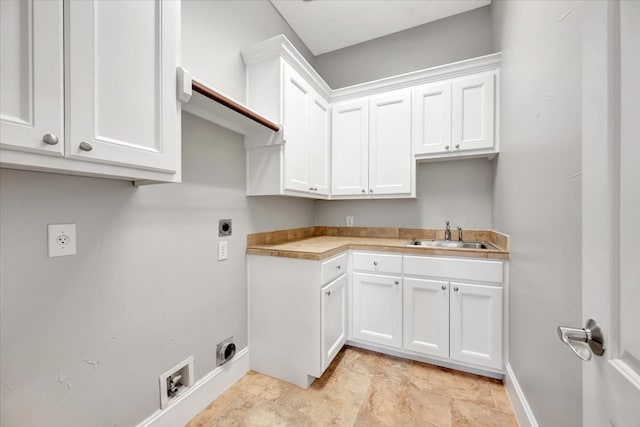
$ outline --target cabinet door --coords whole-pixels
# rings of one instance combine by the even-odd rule
[[[414,155],[447,152],[451,149],[451,117],[452,113],[451,100],[451,82],[447,83],[438,83],[421,86],[413,90],[412,132],[413,136]]]
[[[312,92],[310,120],[310,183],[314,193],[325,195],[329,195],[330,163],[330,111],[328,103],[316,93]]]
[[[405,349],[423,354],[449,358],[449,283],[445,281],[405,278],[403,283],[404,303],[403,307],[404,315],[404,325],[403,336]]]
[[[180,169],[180,108],[176,94],[176,73],[179,38],[179,2],[157,0],[120,2],[94,1],[65,1],[65,13],[68,37],[67,41],[67,129],[66,154],[71,158],[173,173]]]
[[[3,0],[0,3],[0,26],[2,33],[0,40],[0,147],[60,156],[64,155],[63,109],[63,1]],[[53,135],[44,139],[45,134]]]
[[[347,334],[347,275],[345,274],[339,278],[322,288],[321,303],[321,335],[322,365],[321,370],[324,371],[343,346],[346,340]]]
[[[502,288],[500,287],[451,282],[450,303],[450,355],[451,359],[497,369],[503,369],[502,348]]]
[[[396,194],[411,193],[412,169],[413,159],[411,145],[411,107],[410,103],[411,95],[410,90],[402,90],[375,96],[370,99],[369,152],[369,185],[368,192],[375,194]]]
[[[400,348],[402,344],[402,278],[398,276],[388,276],[359,273],[353,273],[353,299],[352,303],[353,335],[354,339],[392,347]]]
[[[284,189],[289,190],[309,192],[311,188],[309,172],[310,144],[309,139],[310,132],[309,125],[310,121],[311,89],[305,80],[289,65],[284,63],[283,101],[284,147]]]
[[[484,149],[492,148],[494,144],[494,73],[487,73],[477,76],[455,80],[452,85],[453,109],[452,120],[453,124],[452,151]]]
[[[368,126],[369,116],[368,101],[364,99],[341,103],[332,106],[332,166],[331,170],[332,182],[332,195],[361,195],[368,191],[368,170],[369,166],[368,155]]]

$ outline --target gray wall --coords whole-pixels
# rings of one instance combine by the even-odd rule
[[[354,216],[354,226],[374,226],[443,228],[446,220],[450,220],[453,226],[461,226],[466,229],[479,228],[492,228],[492,201],[493,167],[490,161],[483,159],[475,159],[419,164],[417,171],[417,199],[342,201],[316,201],[315,221],[317,225],[344,226],[347,214]]]
[[[184,66],[196,77],[212,85],[218,90],[242,102],[246,100],[245,70],[240,51],[255,44],[283,33],[315,68],[315,58],[301,40],[282,18],[268,0],[182,0],[182,27],[183,43],[182,58]]]
[[[581,26],[579,2],[529,2],[493,1],[492,6],[496,50],[503,50],[501,104],[501,153],[496,163],[494,201],[494,228],[511,235],[510,306],[510,363],[540,426],[582,426],[581,364],[558,339],[555,328],[559,325],[581,325]]]
[[[491,20],[489,5],[464,13],[429,23],[370,41],[321,55],[316,57],[316,69],[332,88],[337,88],[440,65],[493,53],[491,41]]]
[[[233,334],[240,348],[247,344],[245,242],[247,232],[313,225],[313,201],[288,198],[263,197],[250,199],[245,196],[245,159],[241,136],[184,113],[183,118],[183,183],[154,185],[136,188],[128,182],[1,169],[0,174],[0,364],[1,380],[0,423],[3,427],[54,426],[126,426],[138,423],[159,408],[158,375],[190,355],[194,355],[196,381],[215,368],[215,344]],[[291,30],[267,2],[199,2],[183,1],[183,64],[190,70],[236,98],[244,99],[244,74],[238,49],[283,32],[290,35]],[[47,223],[77,223],[78,256],[47,259],[46,240]],[[229,261],[216,262],[217,219],[233,218],[234,234],[229,240]]]

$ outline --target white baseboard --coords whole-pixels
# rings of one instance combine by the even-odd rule
[[[538,424],[525,396],[509,363],[506,364],[506,373],[504,381],[505,388],[518,422],[521,427],[538,427]]]
[[[140,423],[137,427],[168,427],[183,426],[191,419],[249,371],[249,349],[245,347],[237,353],[232,360],[212,371],[179,396],[167,407],[156,412]]]

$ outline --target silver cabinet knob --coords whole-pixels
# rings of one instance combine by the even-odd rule
[[[361,192],[364,193],[365,193],[365,189],[362,189]]]
[[[456,293],[459,289],[457,286],[453,288],[453,289]]]
[[[456,144],[455,147],[457,149],[461,148],[460,147],[460,144]]]
[[[369,192],[372,193],[373,193],[373,189],[369,189]]]
[[[446,290],[447,288],[447,286],[446,285],[442,285],[441,288],[442,290]]]
[[[331,291],[326,291],[326,295],[329,296],[331,295]]]
[[[394,283],[395,285],[399,285],[399,281],[397,280],[395,280]]]
[[[450,146],[448,145],[446,145],[445,148],[445,150],[449,150]]]
[[[374,266],[377,266],[379,264],[377,263],[379,262],[375,261],[373,262]]]
[[[59,140],[57,136],[54,134],[48,133],[44,135],[42,139],[43,142],[49,145],[54,145],[58,144]]]
[[[84,141],[83,141],[79,144],[79,148],[84,151],[88,152],[92,150],[93,149],[92,145]]]
[[[341,265],[337,265],[336,268],[336,269],[340,270],[341,269]]]

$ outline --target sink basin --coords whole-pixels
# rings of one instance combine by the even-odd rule
[[[429,247],[450,248],[473,249],[481,249],[496,250],[496,247],[487,242],[481,241],[455,241],[439,240],[417,239],[412,239],[407,246]]]

